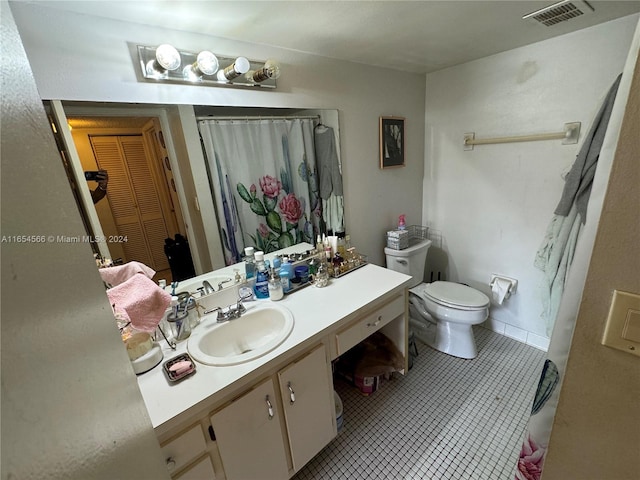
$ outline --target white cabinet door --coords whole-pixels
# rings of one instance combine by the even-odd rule
[[[268,379],[211,416],[210,420],[213,427],[227,480],[264,480],[275,479],[280,480],[289,478],[289,472],[284,440],[277,408],[275,387],[272,380]]]
[[[319,347],[298,361],[289,365],[278,373],[280,387],[294,471],[298,470],[304,465],[335,437],[336,431],[334,426],[335,410],[333,396],[333,390],[330,380],[324,345]]]

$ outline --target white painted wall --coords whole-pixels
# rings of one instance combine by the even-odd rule
[[[425,171],[423,187],[423,222],[442,235],[442,251],[432,250],[427,260],[429,270],[442,271],[448,279],[464,282],[490,295],[489,279],[494,272],[518,279],[518,292],[501,306],[492,305],[490,328],[543,348],[548,345],[545,325],[541,318],[540,285],[542,273],[533,267],[533,260],[561,194],[564,183],[562,176],[570,168],[606,92],[623,68],[638,19],[638,14],[594,27],[427,75]],[[463,150],[463,133],[473,132],[480,138],[561,131],[565,122],[582,122],[580,141],[577,145],[563,146],[560,141],[552,141],[476,146],[472,152]]]
[[[166,465],[111,309],[88,243],[66,243],[56,237],[83,235],[84,228],[68,183],[25,53],[6,2],[0,3],[2,52],[9,60],[0,66],[2,82],[1,181],[2,203],[1,230],[4,239],[1,244],[2,266],[1,335],[1,439],[2,457],[0,478],[28,480],[169,479]],[[13,242],[12,237],[31,236],[33,241]]]
[[[170,104],[338,109],[340,113],[341,152],[345,190],[345,213],[347,232],[351,234],[352,243],[375,263],[384,265],[385,232],[396,223],[398,213],[405,213],[410,223],[419,223],[422,215],[421,193],[424,162],[424,76],[405,73],[191,33],[65,13],[39,5],[11,1],[11,7],[31,65],[41,97],[45,99]],[[158,84],[138,81],[135,61],[130,52],[136,44],[157,45],[166,42],[185,50],[198,50],[206,47],[220,54],[239,55],[261,59],[276,57],[282,62],[283,72],[276,91],[271,91]],[[395,115],[406,117],[406,168],[379,170],[378,135],[378,118],[383,115]]]

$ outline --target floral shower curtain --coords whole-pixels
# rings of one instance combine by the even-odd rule
[[[206,155],[210,181],[220,224],[220,231],[227,265],[241,261],[245,246],[252,246],[267,253],[302,242],[314,243],[316,236],[322,232],[322,203],[319,199],[316,162],[313,143],[314,129],[313,119],[292,119],[273,118],[267,119],[215,120],[201,120],[198,124]]]

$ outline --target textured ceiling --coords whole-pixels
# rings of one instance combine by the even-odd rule
[[[284,1],[121,0],[117,1],[30,0],[29,3],[91,15],[239,40],[279,47],[339,59],[411,72],[427,73],[564,34],[640,11],[640,1],[589,1],[596,11],[550,27],[531,20],[522,20],[523,15],[554,3],[545,1]]]

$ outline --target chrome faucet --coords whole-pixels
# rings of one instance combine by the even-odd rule
[[[249,299],[253,294],[249,294],[239,298],[237,302],[226,307],[216,307],[205,311],[202,315],[206,315],[218,311],[217,318],[217,322],[220,323],[231,320],[235,319],[240,318],[242,314],[246,312],[246,309],[243,304],[243,301]]]
[[[203,283],[203,295],[207,295],[212,293],[216,291],[215,290],[210,283],[206,280],[204,280]]]

